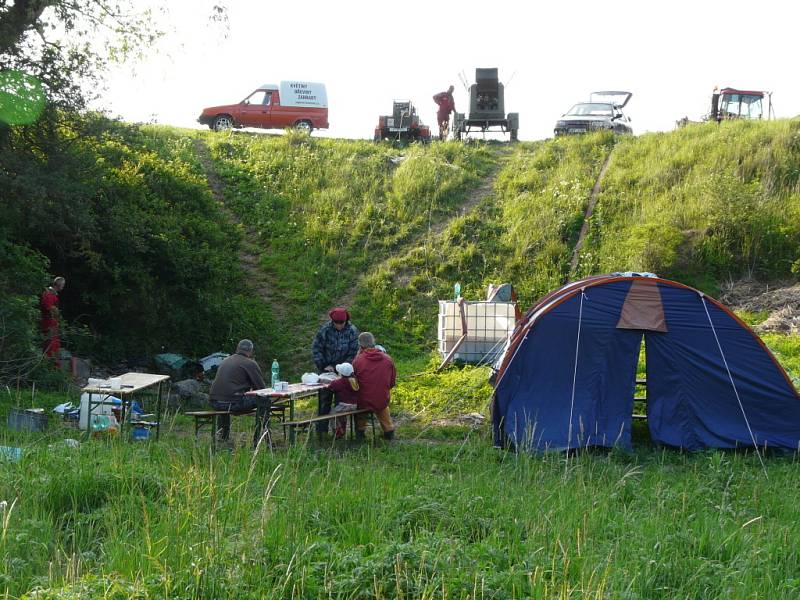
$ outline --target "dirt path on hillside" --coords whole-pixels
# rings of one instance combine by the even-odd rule
[[[585,239],[587,235],[591,217],[597,202],[602,186],[602,181],[610,164],[614,149],[612,147],[603,164],[592,190],[590,197],[584,216],[582,225],[572,256],[569,273],[569,281],[574,278],[577,268],[581,250]]]
[[[242,230],[243,234],[238,253],[241,265],[246,275],[246,284],[250,290],[267,303],[277,320],[281,320],[286,314],[284,302],[275,295],[267,275],[260,267],[260,261],[262,253],[257,243],[259,237],[257,232],[243,223],[239,217],[228,205],[225,193],[225,185],[221,180],[215,168],[207,146],[201,139],[194,139],[194,148],[201,164],[210,189],[222,212],[229,220]]]
[[[428,228],[404,243],[402,248],[395,254],[372,266],[359,278],[346,294],[337,300],[333,306],[351,307],[357,293],[367,276],[383,268],[396,256],[424,242],[426,246],[442,234],[447,227],[456,219],[461,217],[472,211],[485,199],[493,194],[496,177],[508,161],[511,152],[509,148],[504,148],[498,152],[498,160],[489,173],[482,178],[478,186],[470,191],[463,203],[459,205],[454,213],[436,221],[429,219]],[[327,318],[327,314],[320,317],[323,321]]]

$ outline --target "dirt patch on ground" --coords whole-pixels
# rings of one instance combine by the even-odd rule
[[[776,284],[767,284],[751,280],[743,280],[723,287],[719,300],[734,310],[753,312],[769,311],[768,319],[755,326],[754,330],[761,332],[800,333],[800,284],[792,282],[784,282]]]
[[[483,425],[486,421],[485,415],[478,413],[469,413],[460,415],[433,420],[430,425],[441,427],[442,426],[467,426],[477,428]]]

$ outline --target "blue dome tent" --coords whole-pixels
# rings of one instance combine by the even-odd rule
[[[800,397],[787,374],[761,340],[746,324],[719,302],[686,285],[647,274],[614,274],[597,276],[568,284],[542,298],[519,322],[501,358],[495,380],[493,419],[495,444],[535,450],[562,450],[588,446],[631,447],[631,428],[637,365],[643,338],[646,350],[647,390],[647,420],[653,442],[685,449],[752,447],[794,450],[800,449]]]

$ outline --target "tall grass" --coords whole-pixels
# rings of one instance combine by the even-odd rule
[[[560,456],[529,457],[495,453],[483,438],[467,442],[457,454],[453,445],[417,443],[316,452],[302,447],[280,454],[240,452],[209,457],[206,448],[175,441],[147,446],[88,444],[73,452],[32,451],[0,474],[0,496],[8,500],[0,540],[0,589],[13,599],[37,589],[36,598],[531,598],[790,598],[800,592],[800,555],[792,548],[800,530],[800,510],[788,492],[800,483],[793,460],[776,458],[769,461],[769,482],[752,456],[715,452],[688,456],[671,452],[577,457],[566,464]]]

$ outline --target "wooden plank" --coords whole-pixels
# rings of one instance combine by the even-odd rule
[[[359,409],[361,410],[334,413],[313,417],[308,419],[297,421],[292,421],[283,423],[283,426],[290,427],[313,424],[314,423],[334,419],[340,417],[345,417],[353,415],[366,414],[373,412],[373,411],[366,409]]]
[[[189,416],[196,418],[205,418],[215,416],[226,415],[226,414],[234,416],[244,416],[253,414],[257,413],[255,409],[244,411],[211,411],[213,410],[205,411],[193,411],[184,413],[184,415]]]

